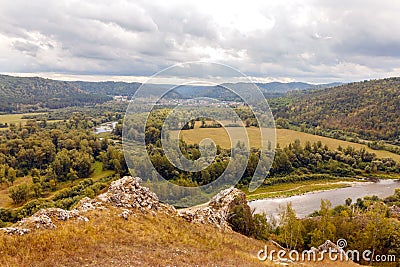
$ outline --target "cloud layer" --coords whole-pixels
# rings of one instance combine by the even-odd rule
[[[255,79],[264,80],[297,80],[314,82],[347,81],[400,75],[400,2],[387,0],[323,1],[319,0],[299,1],[248,1],[237,4],[233,1],[76,1],[64,0],[12,1],[0,0],[0,72],[27,73],[55,73],[67,75],[124,76],[147,76],[175,63],[198,60],[219,62],[235,67]]]

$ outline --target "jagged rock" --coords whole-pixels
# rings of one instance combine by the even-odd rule
[[[210,200],[209,205],[210,207],[223,213],[227,216],[233,207],[234,206],[238,204],[243,204],[247,205],[246,196],[241,190],[232,187],[221,191]]]
[[[131,211],[127,209],[123,209],[122,213],[119,215],[121,217],[125,219],[126,220],[128,220],[130,215],[131,215]]]
[[[250,209],[247,204],[246,198],[245,194],[241,191],[235,188],[230,188],[222,191],[212,198],[206,207],[195,209],[183,209],[179,211],[179,215],[188,221],[196,223],[206,224],[204,223],[210,224],[218,228],[229,231],[231,229],[228,223],[228,217],[230,212],[235,205],[242,204],[246,205]]]
[[[4,228],[0,228],[0,230],[1,230],[7,233],[7,234],[16,235],[24,235],[30,232],[30,229],[19,228],[13,227],[8,227]]]
[[[102,205],[104,204],[96,199],[92,199],[88,197],[83,197],[85,198],[81,199],[75,207],[75,209],[79,211],[81,213],[85,213],[85,212],[97,209],[107,209]]]
[[[16,227],[7,228],[6,232],[10,234],[26,234],[31,230],[42,229],[53,229],[57,227],[52,220],[61,221],[65,221],[74,218],[78,220],[86,222],[90,220],[87,217],[80,215],[80,211],[75,209],[70,211],[58,208],[48,208],[46,209],[42,209],[40,210],[30,217],[25,218],[13,225]],[[24,231],[28,229],[29,231]]]
[[[43,215],[47,216],[51,218],[63,221],[65,221],[69,219],[74,218],[79,216],[79,212],[76,210],[72,210],[70,211],[59,208],[46,208],[48,209],[44,209],[40,210],[33,215],[33,217],[37,217]]]
[[[317,250],[320,252],[325,251],[335,251],[339,252],[340,250],[341,249],[337,246],[338,245],[329,240],[326,240],[324,244],[320,245]]]
[[[77,217],[77,220],[85,222],[88,222],[90,220],[86,217],[84,216],[81,216]]]
[[[132,213],[131,208],[136,209],[156,215],[156,212],[162,212],[170,216],[180,216],[189,221],[196,223],[209,224],[225,230],[231,230],[227,221],[229,213],[234,205],[241,204],[247,205],[246,196],[242,191],[234,188],[230,188],[222,191],[211,199],[206,207],[197,209],[181,210],[179,212],[171,205],[160,203],[157,196],[147,188],[140,185],[142,180],[138,177],[133,177],[127,176],[112,182],[107,192],[94,199],[91,199],[86,197],[81,200],[74,209],[70,211],[57,208],[42,209],[29,218],[26,218],[15,224],[15,227],[7,228],[3,228],[2,230],[12,234],[24,234],[36,229],[52,229],[57,227],[52,221],[65,221],[73,218],[82,221],[90,221],[87,217],[81,215],[87,212],[96,209],[107,209],[106,203],[122,209],[120,216],[127,220]]]
[[[135,208],[143,211],[158,210],[160,207],[160,203],[158,198],[155,193],[151,192],[148,188],[140,186],[140,182],[143,181],[138,177],[134,177],[126,176],[118,180],[112,182],[107,192],[97,197],[102,201],[111,204],[111,205],[123,208]]]
[[[44,213],[40,213],[42,210],[30,217],[22,219],[21,221],[17,222],[17,228],[36,229],[52,229],[56,228],[56,226],[53,222],[51,218],[43,212]]]

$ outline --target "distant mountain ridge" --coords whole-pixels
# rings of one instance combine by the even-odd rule
[[[287,83],[277,82],[272,82],[268,83],[256,83],[257,86],[267,91],[271,91],[285,93],[287,92],[300,90],[315,89],[329,88],[342,85],[344,83],[337,82],[333,83],[319,84],[313,84],[301,82],[291,82]]]
[[[328,88],[338,86],[344,83],[313,84],[300,82],[294,82],[284,83],[280,82],[260,83],[248,83],[241,82],[237,83],[225,83],[215,86],[197,86],[193,85],[189,86],[187,85],[178,87],[176,90],[179,95],[184,98],[201,97],[209,97],[226,100],[235,100],[240,99],[232,93],[229,92],[226,88],[234,87],[247,86],[251,87],[251,86],[255,85],[261,90],[265,97],[272,98],[282,96],[289,92],[294,91]]]
[[[116,82],[112,81],[98,82],[74,81],[64,81],[54,80],[37,77],[17,77],[5,75],[0,75],[0,112],[6,113],[13,112],[31,111],[47,109],[55,109],[70,106],[76,106],[91,105],[105,102],[111,100],[113,96],[123,95],[126,96],[133,96],[138,89],[143,84],[138,82]],[[236,86],[246,86],[251,84],[241,83],[228,84],[227,83],[215,86],[208,86],[186,85],[179,86],[166,96],[172,98],[182,98],[205,97],[216,98],[222,100],[238,100],[238,97],[227,90],[223,87]],[[299,82],[284,83],[276,82],[270,83],[255,83],[267,98],[282,96],[288,92],[302,90],[331,87],[338,84],[325,84],[317,85]],[[142,96],[145,97],[152,95],[157,95],[165,90],[165,88],[173,88],[175,85],[163,84],[146,84],[146,90]]]
[[[76,106],[88,104],[102,103],[111,99],[105,95],[91,94],[83,90],[78,86],[73,83],[64,81],[59,81],[37,77],[16,77],[4,75],[0,75],[0,112],[29,111],[46,108],[60,108],[70,106]]]

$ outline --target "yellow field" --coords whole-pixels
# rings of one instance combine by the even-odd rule
[[[392,158],[400,163],[400,155],[395,154],[384,150],[375,150],[368,148],[368,146],[361,144],[344,141],[310,134],[286,129],[276,129],[276,142],[282,147],[294,142],[298,138],[303,145],[308,141],[312,143],[320,141],[331,149],[337,149],[339,145],[344,148],[351,146],[358,150],[359,149],[364,148],[368,151],[376,154],[380,158]],[[217,144],[224,148],[229,148],[231,146],[227,131],[222,128],[200,128],[196,127],[195,129],[181,131],[180,136],[183,140],[190,144],[195,144],[206,138],[210,138]],[[261,143],[259,129],[255,127],[246,128],[251,147],[260,147]],[[233,141],[233,145],[236,145],[237,135],[239,135],[240,128],[227,128]],[[264,132],[263,128],[263,134],[268,132]]]
[[[19,124],[20,122],[23,124],[29,119],[22,119],[23,116],[28,115],[38,115],[47,114],[45,113],[26,113],[24,114],[12,114],[0,115],[0,123],[5,123],[12,124],[10,123]],[[0,128],[0,130],[4,130],[8,128]]]

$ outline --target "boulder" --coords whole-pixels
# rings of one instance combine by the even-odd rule
[[[250,208],[247,204],[246,198],[245,194],[241,191],[235,188],[230,188],[222,191],[213,197],[210,201],[205,207],[191,208],[179,210],[179,215],[188,221],[196,223],[209,224],[226,231],[230,231],[231,229],[228,222],[228,216],[232,209],[236,205],[243,204]]]
[[[319,246],[318,246],[317,250],[320,252],[326,251],[339,252],[340,250],[341,249],[337,246],[338,245],[329,240],[326,240],[325,243]]]
[[[16,224],[17,228],[22,229],[52,229],[56,228],[56,226],[53,222],[51,218],[47,215],[43,213],[39,213],[42,211],[39,211],[39,212],[30,217],[26,218],[23,219]]]
[[[160,207],[160,203],[158,198],[155,193],[151,192],[148,188],[140,186],[142,180],[138,177],[126,176],[118,180],[112,182],[107,192],[97,197],[104,202],[120,208],[133,208],[138,209],[144,212],[152,210],[158,210]]]
[[[85,212],[97,209],[105,209],[107,208],[103,206],[103,202],[99,201],[96,199],[92,199],[88,197],[83,197],[85,198],[81,199],[75,207],[74,209],[78,211],[80,213],[85,213]]]
[[[30,229],[19,228],[13,227],[7,227],[5,228],[0,228],[0,230],[6,232],[7,234],[14,235],[24,235],[30,232]]]

